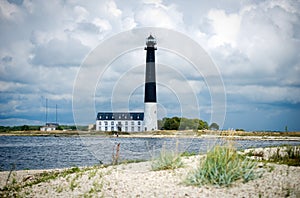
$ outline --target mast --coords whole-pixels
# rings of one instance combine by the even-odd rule
[[[56,124],[58,124],[57,117],[57,103],[56,106]]]
[[[45,122],[47,125],[48,115],[48,99],[46,97],[46,120],[45,121],[47,122]]]

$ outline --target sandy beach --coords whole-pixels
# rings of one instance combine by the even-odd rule
[[[229,187],[205,186],[189,186],[184,183],[187,174],[197,166],[202,156],[195,156],[183,157],[184,167],[173,170],[167,170],[155,171],[151,170],[151,162],[144,162],[124,164],[114,166],[102,167],[95,167],[88,169],[83,168],[79,171],[75,173],[65,175],[61,175],[53,179],[23,188],[16,194],[22,197],[148,197],[244,197],[300,197],[300,167],[296,167],[271,163],[265,163],[259,162],[259,166],[258,170],[262,173],[261,177],[246,183],[239,181],[234,183]],[[0,186],[2,190],[6,182],[11,183],[13,182],[23,184],[35,179],[36,175],[43,172],[56,171],[64,171],[62,170],[25,170],[23,171],[13,171],[8,182],[7,180],[9,171],[0,172],[1,181]]]

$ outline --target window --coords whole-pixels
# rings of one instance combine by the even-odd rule
[[[125,121],[125,125],[128,125],[128,121]]]
[[[114,127],[111,127],[111,131],[114,131]]]
[[[109,130],[108,129],[108,127],[105,127],[105,131]]]
[[[111,121],[111,125],[114,125],[114,121]]]
[[[140,129],[142,128],[138,127],[138,131],[140,131]]]
[[[120,122],[119,120],[118,125],[121,126],[121,121]]]
[[[138,121],[138,125],[141,125],[141,121]]]
[[[105,123],[104,121],[105,125],[108,125],[108,122],[106,120]]]
[[[99,123],[99,125],[101,125],[101,121],[97,123]]]
[[[125,129],[126,133],[128,131],[128,127],[126,125]]]
[[[134,131],[134,127],[131,127],[131,131]]]
[[[134,125],[134,121],[133,122],[132,120],[131,125]]]

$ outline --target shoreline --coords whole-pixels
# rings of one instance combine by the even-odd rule
[[[184,167],[171,170],[167,170],[155,171],[151,170],[151,161],[140,162],[114,165],[109,166],[81,167],[79,171],[75,171],[66,175],[62,174],[48,180],[42,180],[38,183],[24,187],[19,190],[17,195],[29,197],[82,197],[86,196],[91,197],[172,197],[247,197],[299,197],[300,193],[300,167],[289,166],[280,164],[257,162],[261,163],[260,168],[263,172],[262,176],[245,183],[237,181],[231,187],[218,187],[209,185],[201,186],[186,186],[183,181],[191,170],[194,170],[203,155],[196,155],[183,157]],[[73,168],[65,169],[27,170],[13,171],[9,182],[13,182],[22,184],[38,179],[39,174],[48,173],[63,172]],[[0,172],[1,183],[0,188],[2,189],[6,182],[9,172]]]
[[[268,140],[273,141],[271,140],[282,141],[300,141],[300,132],[295,132],[291,135],[277,135],[271,134],[275,132],[265,132],[256,134],[256,133],[247,132],[235,134],[235,133],[229,134],[231,133],[223,134],[214,132],[214,133],[207,132],[203,134],[200,134],[196,132],[186,131],[164,131],[162,132],[147,132],[139,133],[121,134],[117,136],[120,138],[187,138],[210,139],[216,139],[249,140],[262,140],[266,141]],[[0,137],[3,136],[17,136],[40,137],[100,137],[117,138],[116,135],[107,134],[103,132],[75,131],[67,131],[69,132],[61,131],[46,132],[34,131],[20,131],[16,132],[10,132],[0,133]],[[265,134],[270,133],[269,136]]]

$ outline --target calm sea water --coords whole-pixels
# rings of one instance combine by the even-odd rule
[[[43,169],[62,168],[76,166],[89,166],[101,163],[107,164],[112,162],[112,156],[116,151],[116,145],[120,142],[120,160],[146,159],[150,159],[158,155],[162,147],[173,150],[177,149],[179,152],[188,151],[188,152],[205,153],[209,148],[217,143],[221,143],[219,139],[196,139],[182,138],[178,139],[174,138],[114,138],[94,136],[92,137],[43,137],[21,136],[0,136],[0,170],[10,170],[14,167],[15,170],[30,169]],[[260,147],[273,146],[287,144],[299,145],[300,142],[290,141],[253,140],[237,140],[236,145],[239,149],[243,149],[251,147]]]

